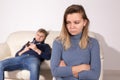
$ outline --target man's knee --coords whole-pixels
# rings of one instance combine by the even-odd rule
[[[40,68],[40,63],[36,62],[32,63],[28,65],[31,70],[39,70]]]

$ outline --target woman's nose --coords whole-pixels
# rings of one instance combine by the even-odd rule
[[[74,24],[72,23],[71,22],[70,28],[74,28]]]

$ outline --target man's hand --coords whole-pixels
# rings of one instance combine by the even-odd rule
[[[38,53],[40,55],[42,53],[41,50],[38,49],[36,45],[37,44],[32,43],[28,43],[30,44],[29,47],[31,49]]]
[[[36,50],[37,48],[35,44],[33,43],[29,43],[29,46],[28,47],[33,50]]]
[[[18,56],[19,54],[19,56],[23,54],[30,49],[29,47],[25,46],[25,48],[20,52],[19,52]]]

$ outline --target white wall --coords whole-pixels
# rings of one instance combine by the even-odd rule
[[[109,69],[120,70],[120,63],[117,61],[120,61],[120,36],[119,38],[120,30],[119,32],[120,26],[119,28],[120,24],[120,4],[119,6],[120,0],[0,0],[0,42],[1,43],[5,41],[9,34],[15,31],[24,30],[36,30],[41,27],[43,27],[48,30],[60,30],[62,22],[64,10],[70,5],[73,4],[81,4],[83,5],[90,20],[91,21],[90,30],[91,31],[95,32],[101,41],[103,46],[104,58],[105,58],[104,65],[104,69]]]

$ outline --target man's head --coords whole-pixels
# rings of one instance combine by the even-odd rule
[[[40,29],[36,32],[35,39],[35,40],[39,42],[43,42],[46,38],[49,33],[44,29],[42,28]]]

